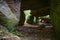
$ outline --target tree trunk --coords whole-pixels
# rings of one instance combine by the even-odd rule
[[[25,21],[25,15],[22,9],[20,15],[20,20],[18,26],[23,26]]]

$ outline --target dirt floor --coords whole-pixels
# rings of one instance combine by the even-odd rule
[[[28,26],[27,25],[18,27],[17,28],[21,33],[25,35],[25,37],[22,37],[22,40],[55,40],[54,36],[55,38],[54,33],[54,32],[52,27],[49,27],[47,28],[36,25],[30,25]],[[34,26],[36,27],[33,27]]]

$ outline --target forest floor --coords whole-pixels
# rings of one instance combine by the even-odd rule
[[[25,35],[25,37],[21,37],[22,39],[23,40],[55,40],[54,35],[55,37],[54,32],[52,27],[45,28],[44,26],[44,28],[40,26],[36,25],[33,25],[25,24],[25,26],[21,26],[16,28],[21,32],[21,33]]]

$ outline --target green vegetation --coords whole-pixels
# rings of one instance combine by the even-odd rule
[[[5,31],[3,32],[4,34],[8,34],[8,33],[5,33],[8,32],[17,35],[17,36],[23,36],[24,35],[17,31],[16,28],[14,27],[16,25],[16,22],[14,22],[13,20],[9,19],[3,15],[2,14],[0,14],[0,30]],[[6,32],[5,32],[6,31]]]
[[[54,27],[55,33],[57,34],[55,34],[57,39],[55,40],[60,40],[60,6],[59,2],[60,4],[59,0],[51,0],[52,4],[51,2],[51,17],[52,23]]]
[[[25,22],[25,24],[27,20],[30,15],[31,10],[26,10],[24,11],[26,19]]]

